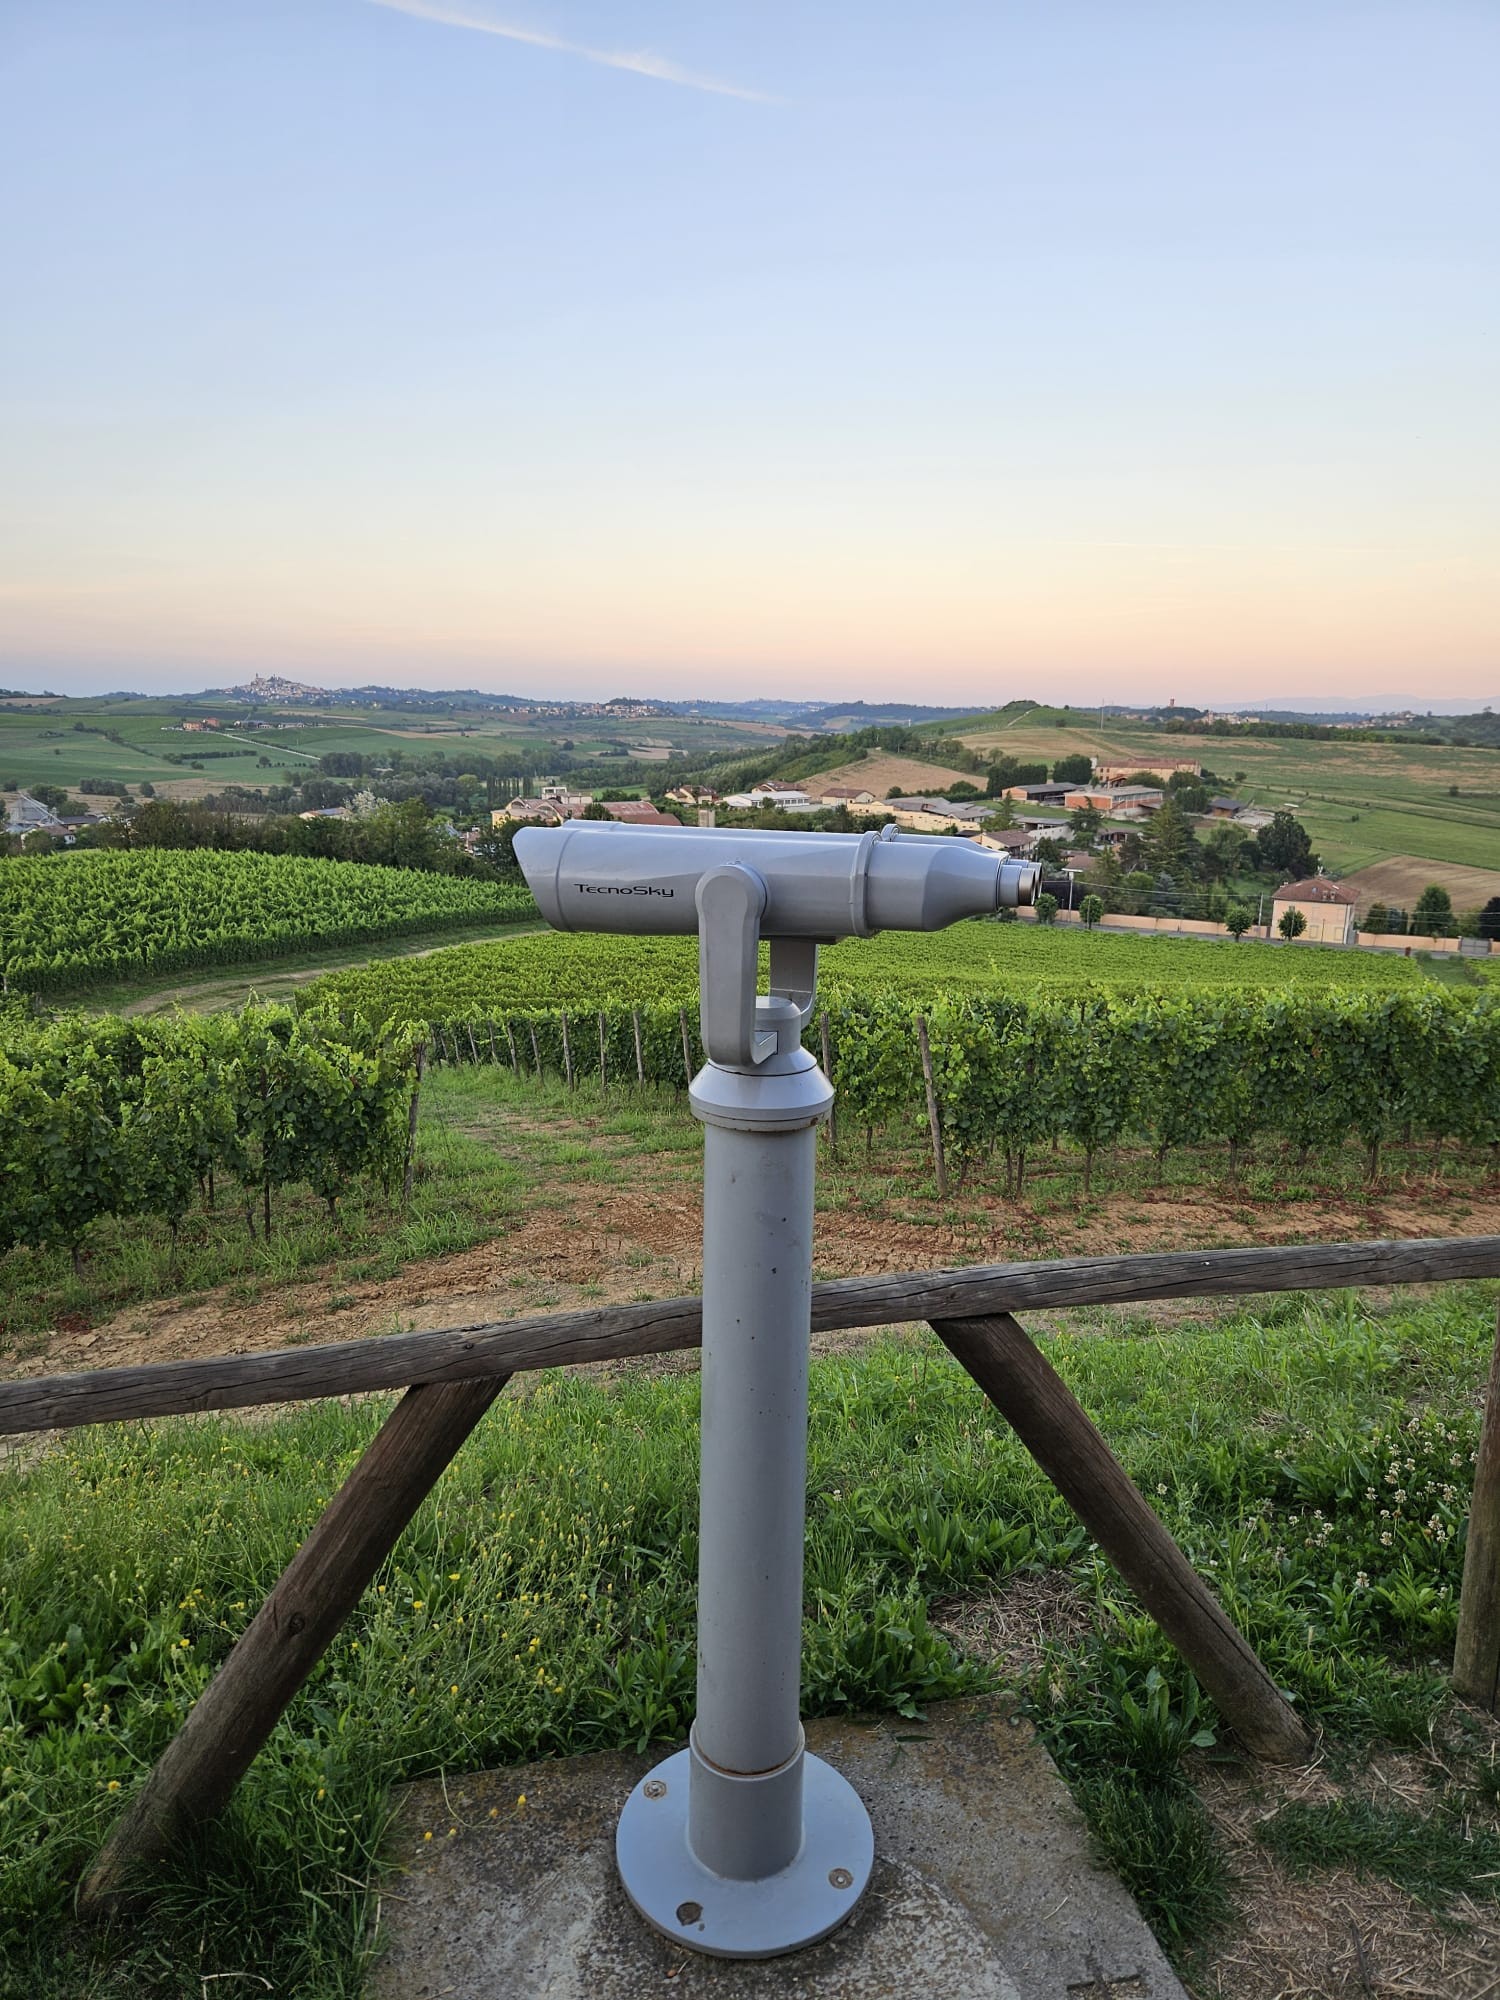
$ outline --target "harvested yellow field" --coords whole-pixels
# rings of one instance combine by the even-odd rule
[[[823,787],[844,786],[867,789],[883,799],[893,787],[899,787],[903,794],[918,795],[946,789],[951,784],[966,781],[983,789],[983,777],[900,755],[877,752],[867,754],[850,762],[796,782],[814,798]]]
[[[1462,912],[1482,907],[1491,897],[1500,896],[1500,871],[1401,855],[1393,856],[1342,877],[1342,882],[1358,894],[1362,910],[1375,901],[1410,909],[1427,886],[1435,884],[1448,890],[1456,910]]]

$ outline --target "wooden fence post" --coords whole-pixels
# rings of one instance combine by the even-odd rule
[[[917,1018],[918,1038],[925,1086],[926,1104],[934,1158],[938,1199],[945,1199],[947,1192],[946,1170],[939,1110],[936,1094],[927,1027],[925,1016],[919,1014]]]
[[[80,1888],[77,1910],[82,1917],[105,1916],[141,1885],[141,1877],[190,1830],[218,1814],[296,1692],[327,1648],[438,1477],[502,1390],[506,1377],[414,1386],[404,1395],[328,1506],[117,1823]]]
[[[413,1183],[415,1148],[419,1109],[419,1100],[426,1056],[425,1040],[416,1048],[414,1085],[410,1101],[402,1189],[403,1209],[409,1206]]]
[[[1454,1687],[1459,1694],[1492,1712],[1500,1712],[1500,1326],[1497,1322],[1497,1338],[1492,1354],[1468,1526],[1453,1674]]]
[[[1309,1753],[1309,1732],[1271,1680],[1251,1645],[1232,1623],[1059,1376],[1011,1314],[932,1322],[935,1331],[1013,1428],[1253,1754],[1273,1762],[1301,1762]]]
[[[632,1021],[635,1059],[639,1086],[644,1087],[645,1077],[639,1009],[632,1007]]]

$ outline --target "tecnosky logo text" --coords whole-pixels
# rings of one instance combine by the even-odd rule
[[[579,882],[575,885],[580,893],[593,894],[636,895],[675,897],[675,888],[647,884],[617,885],[610,884],[594,885]]]

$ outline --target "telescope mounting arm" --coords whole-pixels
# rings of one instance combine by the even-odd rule
[[[701,1033],[706,1057],[712,1063],[732,1069],[755,1069],[778,1051],[786,1031],[793,1030],[796,1042],[811,1012],[815,993],[817,941],[803,938],[771,938],[770,998],[758,997],[758,952],[768,889],[754,868],[737,861],[704,873],[696,889],[699,940]]]

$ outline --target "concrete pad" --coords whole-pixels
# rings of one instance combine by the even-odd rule
[[[848,1924],[824,1943],[781,1959],[751,1962],[706,1958],[650,1931],[625,1899],[612,1861],[615,1824],[627,1792],[660,1757],[610,1753],[550,1761],[404,1788],[386,1848],[399,1867],[383,1902],[385,1954],[366,1987],[366,2000],[633,2000],[652,1991],[725,2000],[870,2000],[930,1992],[949,2000],[1187,2000],[1124,1886],[1093,1861],[1086,1829],[1048,1754],[1002,1699],[934,1704],[924,1722],[827,1720],[807,1724],[808,1748],[843,1771],[866,1801],[876,1834],[876,1866],[869,1890]]]

